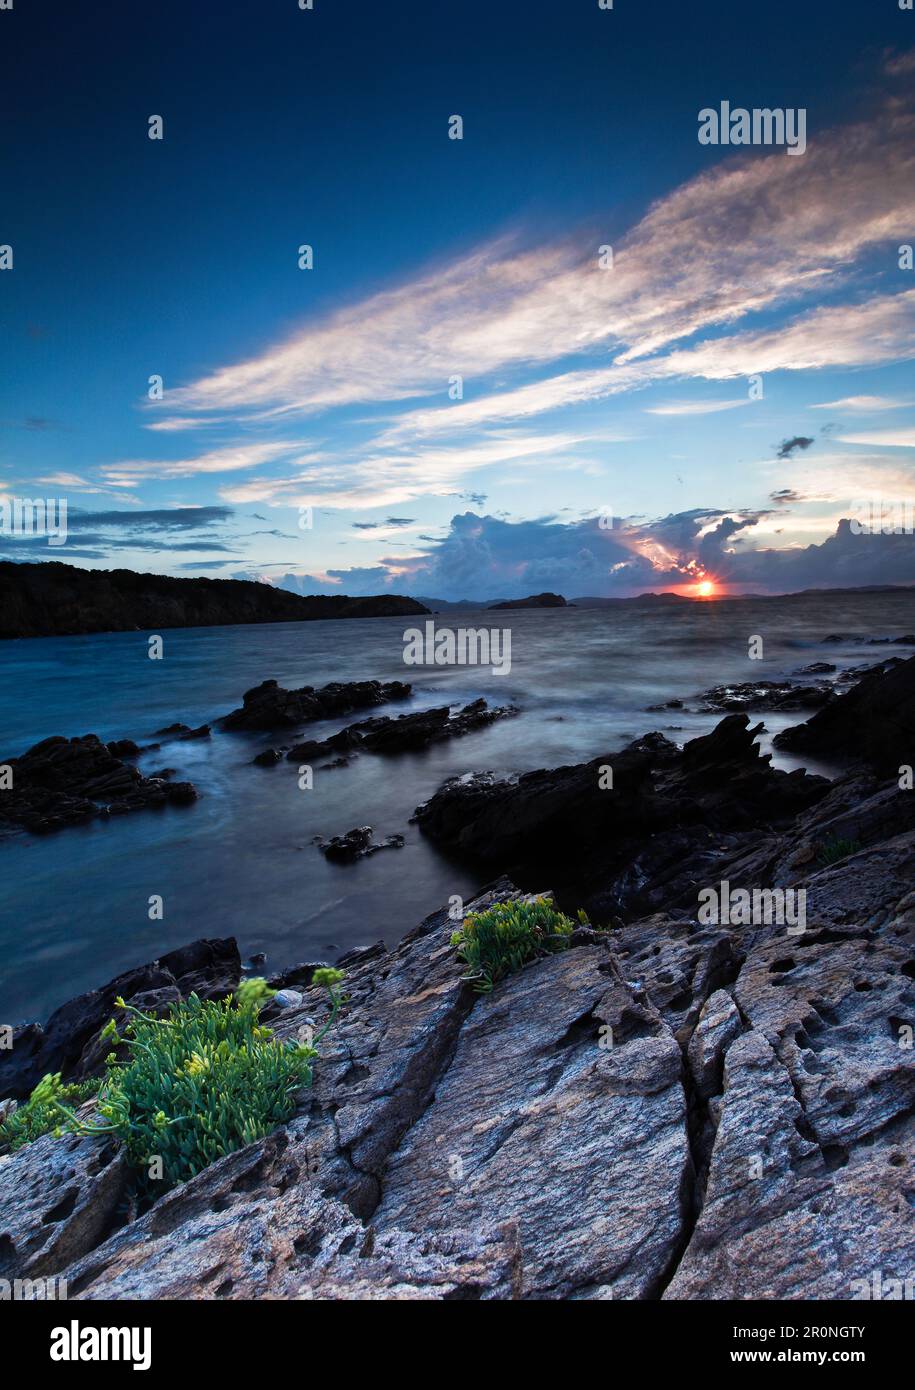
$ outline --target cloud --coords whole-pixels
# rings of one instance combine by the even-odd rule
[[[836,436],[839,442],[862,445],[872,445],[878,447],[909,448],[915,447],[915,424],[895,429],[872,430]]]
[[[873,412],[898,409],[912,404],[911,399],[901,399],[875,395],[860,395],[845,398],[831,402],[814,404],[810,408],[834,411],[861,412]]]
[[[128,460],[102,466],[102,474],[115,486],[132,486],[144,479],[159,479],[192,476],[202,474],[230,472],[255,468],[265,463],[293,454],[301,445],[288,442],[269,442],[265,443],[239,444],[218,448],[193,457],[170,461]]]
[[[790,459],[797,450],[807,450],[814,442],[813,438],[802,436],[794,436],[789,438],[784,439],[778,447],[776,456],[780,459]]]
[[[109,560],[124,552],[217,554],[229,551],[235,547],[226,543],[213,531],[233,518],[232,508],[216,506],[137,510],[128,512],[119,510],[91,511],[67,506],[67,542],[62,546],[49,548],[46,537],[0,535],[0,552],[5,558],[22,559],[31,557],[68,562],[73,559]]]
[[[396,505],[421,496],[440,495],[451,492],[468,472],[501,463],[529,461],[553,463],[590,438],[586,435],[566,433],[543,435],[493,433],[466,447],[425,447],[399,453],[372,452],[347,465],[338,460],[331,472],[312,467],[284,477],[260,478],[239,485],[231,484],[222,489],[222,498],[233,503],[264,501],[293,506],[322,506],[353,509]]]
[[[383,558],[376,566],[329,570],[321,576],[287,573],[274,582],[299,593],[320,592],[322,587],[359,595],[389,590],[412,594],[484,601],[496,597],[518,597],[548,589],[574,596],[624,596],[646,591],[686,590],[706,574],[735,591],[785,592],[801,588],[913,582],[915,539],[911,536],[854,536],[846,519],[827,523],[826,539],[803,547],[767,548],[758,542],[771,528],[771,513],[752,509],[733,511],[701,508],[650,520],[621,519],[608,531],[596,517],[561,523],[552,518],[514,522],[467,512],[453,517],[448,532],[420,555]]]
[[[352,523],[354,529],[365,531],[369,531],[381,529],[408,527],[415,524],[416,518],[391,517],[386,518],[384,522],[356,522]]]
[[[745,406],[751,403],[749,396],[744,399],[709,401],[683,402],[673,402],[646,408],[646,413],[661,416],[683,416],[702,415],[727,411],[735,408]]]

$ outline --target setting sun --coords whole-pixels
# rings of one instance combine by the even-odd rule
[[[710,597],[715,595],[715,585],[712,580],[706,579],[697,584],[697,592],[700,597]]]

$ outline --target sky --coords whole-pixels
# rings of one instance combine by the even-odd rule
[[[515,597],[551,588],[568,596],[789,591],[809,587],[915,582],[915,270],[900,249],[915,243],[915,13],[892,0],[747,3],[599,0],[465,0],[457,7],[410,0],[257,0],[160,1],[155,7],[17,0],[0,18],[0,247],[12,247],[13,268],[0,271],[0,498],[66,499],[67,544],[0,531],[0,557],[265,581],[304,593],[401,593],[452,600]],[[806,148],[701,144],[699,112],[730,106],[805,111]],[[850,523],[870,502],[899,533],[860,535]],[[149,139],[151,116],[161,117],[162,139]]]

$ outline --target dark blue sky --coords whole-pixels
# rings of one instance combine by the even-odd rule
[[[70,506],[147,509],[206,504],[238,506],[241,469],[193,464],[199,454],[278,440],[275,433],[221,417],[215,429],[151,433],[144,392],[150,373],[161,372],[168,388],[186,388],[233,364],[254,361],[293,335],[350,307],[358,320],[370,295],[416,283],[508,236],[517,255],[530,248],[623,241],[650,207],[712,168],[721,156],[696,142],[696,112],[725,98],[745,106],[806,108],[810,136],[871,117],[882,94],[884,56],[915,45],[915,16],[884,3],[619,0],[611,13],[592,0],[470,0],[454,6],[415,0],[315,0],[314,12],[301,12],[294,0],[135,4],[16,0],[14,11],[0,13],[0,242],[15,246],[15,271],[0,277],[0,479],[10,491],[32,478],[75,477]],[[289,465],[270,455],[251,465],[284,487],[244,493],[299,549],[231,544],[239,570],[265,566],[325,577],[334,567],[375,569],[396,551],[347,539],[355,521],[383,522],[392,508],[441,538],[466,481],[446,467],[441,493],[410,484],[410,453],[399,490],[386,463],[378,502],[356,475],[351,509],[310,470],[329,465],[336,478],[376,449],[356,428],[395,401],[428,399],[437,367],[427,381],[339,394],[320,417],[300,409],[286,437],[310,487],[292,492]],[[621,475],[662,458],[655,495],[629,494],[611,474],[607,483],[623,511],[666,513],[673,506],[759,506],[764,493],[732,487],[735,458],[758,459],[757,441],[727,445],[707,432],[726,423],[715,414],[689,425],[699,440],[643,439],[628,420],[602,417],[601,429],[634,439]],[[520,518],[601,507],[606,488],[536,486],[522,498],[499,458],[473,476],[504,514]],[[328,519],[306,561],[289,519],[306,495],[318,505],[327,491]],[[477,393],[522,385],[520,352],[480,364]],[[758,445],[796,431],[793,384]],[[558,370],[610,362],[607,342],[584,364],[562,346],[547,355]],[[695,442],[694,488],[669,500],[678,454],[688,469]],[[299,272],[294,253],[302,241],[315,246],[315,271]],[[465,140],[447,141],[446,122],[452,112],[465,118]],[[162,143],[145,138],[152,112],[166,120]],[[129,490],[116,465],[140,460]],[[711,220],[708,235],[729,237],[731,225]],[[175,568],[165,549],[149,566]],[[214,572],[202,555],[180,563]],[[419,553],[415,533],[398,553]],[[841,381],[824,401],[849,394]],[[682,251],[695,255],[695,227]]]

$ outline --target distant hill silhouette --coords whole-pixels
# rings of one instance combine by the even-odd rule
[[[87,570],[57,562],[25,563],[2,561],[0,565],[0,638],[36,637],[110,631],[334,619],[423,615],[430,611],[416,600],[392,594],[364,597],[333,595],[301,596],[254,581],[171,577],[128,570]]]

